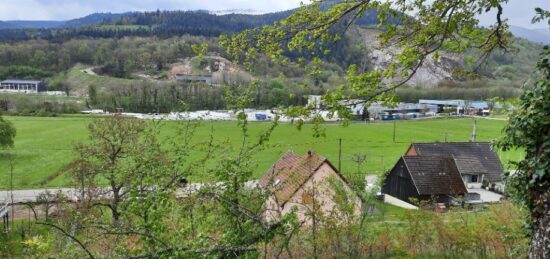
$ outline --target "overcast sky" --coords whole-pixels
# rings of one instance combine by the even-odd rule
[[[276,11],[286,10],[299,6],[301,0],[0,0],[0,20],[66,20],[81,17],[96,12],[109,12],[118,13],[130,11],[179,10],[195,10],[199,9],[217,11],[235,9],[251,9],[262,13]],[[505,17],[509,18],[510,24],[531,28],[549,28],[544,24],[539,24],[533,25],[529,22],[534,14],[534,8],[538,6],[546,9],[550,9],[550,0],[510,0],[510,3],[505,7],[504,11]],[[483,24],[491,23],[495,20],[494,16],[484,16],[480,18]]]

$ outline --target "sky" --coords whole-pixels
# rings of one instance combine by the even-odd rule
[[[219,11],[237,9],[254,10],[259,13],[287,10],[299,6],[301,0],[0,0],[0,20],[65,20],[82,17],[95,12],[107,12],[118,13],[132,11],[177,10],[204,10]],[[504,7],[504,16],[509,19],[510,24],[528,28],[548,28],[548,24],[530,24],[531,19],[534,14],[534,7],[541,7],[550,10],[550,0],[510,0],[507,6]],[[494,15],[485,15],[479,18],[481,22],[484,26],[495,21]]]

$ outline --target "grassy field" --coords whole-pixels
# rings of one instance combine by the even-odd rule
[[[326,137],[313,139],[311,125],[306,125],[300,132],[291,124],[281,124],[275,131],[268,148],[254,155],[255,170],[254,175],[255,179],[262,175],[281,155],[290,150],[304,154],[309,148],[330,159],[338,167],[338,139],[342,137],[342,170],[345,175],[356,173],[356,165],[351,158],[354,153],[367,154],[367,161],[361,169],[362,173],[377,174],[390,169],[400,156],[404,153],[411,142],[444,141],[446,134],[448,141],[468,141],[472,130],[473,119],[437,119],[435,120],[401,121],[396,122],[396,143],[392,141],[393,129],[393,122],[380,122],[369,124],[358,123],[345,127],[334,124],[325,125]],[[88,117],[75,116],[73,117],[41,118],[33,117],[4,117],[8,120],[12,121],[17,129],[16,146],[12,151],[0,151],[0,189],[6,189],[9,185],[10,159],[14,162],[14,186],[18,189],[67,186],[68,176],[56,173],[73,158],[72,147],[74,143],[88,140],[86,126],[93,118]],[[241,139],[239,129],[236,122],[203,122],[195,136],[196,141],[203,141],[208,138],[212,128],[215,140],[227,140],[230,145],[237,146]],[[488,141],[500,136],[506,121],[479,119],[478,124],[478,141]],[[250,123],[252,137],[258,136],[261,131],[269,127],[269,123]],[[173,136],[178,122],[165,122],[162,132],[162,136]],[[518,159],[520,152],[498,152],[503,162],[511,159]],[[200,181],[210,180],[208,174],[191,180]]]

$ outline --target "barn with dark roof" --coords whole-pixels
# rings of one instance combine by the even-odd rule
[[[438,156],[402,156],[386,177],[382,188],[382,192],[408,202],[413,198],[421,200],[427,200],[434,199],[440,202],[447,202],[453,197],[462,196],[468,192],[454,159],[450,157]]]
[[[490,183],[494,183],[501,182],[504,171],[503,167],[498,156],[489,142],[435,142],[433,143],[413,143],[408,149],[404,156],[440,156],[453,157],[455,160],[463,179],[467,184],[472,183],[480,183],[484,180]]]

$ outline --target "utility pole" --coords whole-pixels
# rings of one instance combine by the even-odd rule
[[[10,169],[10,201],[9,205],[11,206],[11,211],[12,217],[11,221],[12,229],[14,225],[15,213],[15,207],[13,191],[13,184],[14,166],[13,157],[10,153],[9,157]],[[8,226],[7,228],[8,232],[10,230],[9,223],[9,214],[10,213],[6,214]]]
[[[448,132],[445,132],[445,142],[448,142]]]
[[[339,154],[338,167],[338,171],[341,172],[341,165],[342,149],[342,138],[337,139],[339,140]]]
[[[477,136],[476,132],[477,128],[476,129],[477,125],[477,119],[474,119],[473,130],[470,141],[475,142],[476,140],[476,136]]]
[[[396,141],[396,121],[394,118],[393,123],[393,143],[397,142]]]
[[[385,163],[384,162],[382,163],[383,167],[383,172],[385,175],[386,172]],[[382,156],[382,161],[384,161],[384,156]]]

